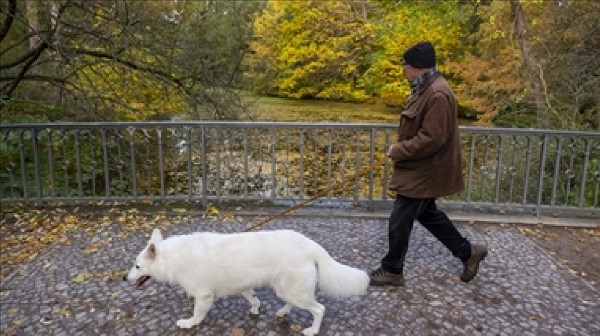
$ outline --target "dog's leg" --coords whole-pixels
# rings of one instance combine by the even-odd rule
[[[257,297],[255,293],[251,288],[250,290],[244,291],[241,293],[243,297],[247,299],[251,305],[250,314],[255,315],[259,315],[259,310],[261,303],[259,299]]]
[[[204,318],[206,314],[212,305],[215,297],[212,293],[207,295],[199,295],[194,297],[195,301],[194,308],[194,314],[191,318],[187,319],[182,319],[177,321],[177,325],[181,328],[190,328],[194,326],[199,324]]]
[[[281,309],[277,311],[276,316],[278,318],[284,318],[289,315],[291,310],[293,306],[289,303],[286,303]]]
[[[299,307],[309,311],[313,316],[313,323],[310,327],[303,330],[303,334],[306,336],[313,336],[318,334],[325,310],[324,306],[315,301],[309,306]]]
[[[315,300],[316,277],[317,273],[315,266],[312,264],[303,268],[297,268],[294,273],[283,274],[280,279],[273,284],[277,296],[288,303],[277,313],[284,313],[289,310],[293,306],[307,310],[313,315],[313,323],[310,327],[303,330],[304,336],[314,336],[318,334],[323,317],[325,308]]]

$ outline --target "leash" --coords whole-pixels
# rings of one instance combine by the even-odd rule
[[[242,232],[246,232],[254,230],[261,227],[267,223],[275,219],[280,218],[293,211],[303,207],[312,202],[328,194],[329,192],[336,191],[344,187],[353,182],[358,178],[364,175],[372,170],[372,166],[366,166],[358,172],[354,174],[349,178],[334,185],[330,188],[321,192],[316,195],[293,206],[281,212],[271,216],[264,219],[258,223],[251,226]],[[387,161],[387,157],[385,156],[373,165],[378,166],[383,164]]]

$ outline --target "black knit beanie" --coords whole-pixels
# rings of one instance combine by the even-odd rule
[[[404,61],[408,64],[415,68],[430,68],[436,66],[436,60],[435,51],[433,46],[430,42],[426,41],[422,41],[409,48],[404,52],[403,57]]]

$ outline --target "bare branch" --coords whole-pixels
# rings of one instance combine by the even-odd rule
[[[0,30],[0,42],[2,42],[9,32],[17,12],[17,1],[15,0],[9,0],[9,7],[8,12],[4,21],[1,29]]]
[[[47,48],[47,43],[43,42],[37,49],[36,53],[30,57],[28,62],[24,66],[21,70],[18,75],[14,80],[12,85],[8,89],[3,98],[10,98],[12,94],[19,84],[19,83],[25,75],[29,69],[39,57],[43,51],[43,50]]]

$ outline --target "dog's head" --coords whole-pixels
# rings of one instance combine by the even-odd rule
[[[138,287],[142,286],[152,275],[153,264],[155,263],[158,251],[158,245],[163,239],[159,229],[154,229],[151,237],[145,249],[141,251],[139,255],[137,256],[135,264],[123,278],[124,280],[134,284]]]

